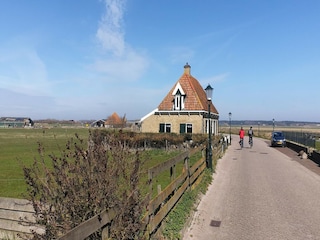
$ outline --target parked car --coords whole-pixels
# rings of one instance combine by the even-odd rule
[[[284,135],[283,132],[279,131],[274,131],[273,133],[272,131],[271,141],[271,145],[272,147],[277,146],[285,147],[286,145],[286,140]]]

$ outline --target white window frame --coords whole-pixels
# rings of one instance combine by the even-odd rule
[[[185,97],[186,95],[181,86],[180,83],[178,83],[172,93],[173,97],[174,95],[174,100],[173,109],[176,110],[182,110],[186,107],[184,105]]]

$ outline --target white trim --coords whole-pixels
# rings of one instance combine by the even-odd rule
[[[173,111],[175,110],[171,111],[170,110],[166,111],[159,111],[157,107],[156,109],[155,109],[146,115],[141,118],[139,122],[142,122],[147,118],[156,113],[158,113],[160,117],[162,113],[163,114],[168,114],[169,116],[178,114],[179,116],[182,113],[188,114],[190,116],[191,113],[196,113],[200,115],[202,115],[209,112],[206,111],[190,110]],[[219,114],[218,114],[211,112],[212,117],[213,116],[217,116],[218,118],[216,119],[213,118],[213,120],[217,120],[219,119]]]
[[[177,91],[180,90],[181,95],[186,95],[181,86],[179,82],[178,82],[175,87],[172,93],[172,95],[176,95]]]
[[[199,113],[199,115],[207,114],[208,112],[209,111],[199,110],[179,110],[181,111],[173,110],[162,110],[160,111],[155,111],[154,113],[156,112],[160,114],[158,115],[164,114],[166,113],[170,115],[170,113],[174,115],[177,114],[185,113],[189,115],[191,114],[189,113]],[[218,116],[219,118],[219,114],[211,112],[209,113],[213,116]]]
[[[158,108],[155,109],[146,115],[141,118],[140,121],[141,122],[145,121],[144,120],[152,115],[154,115],[155,112],[158,112]]]
[[[181,86],[179,82],[178,82],[175,87],[172,93],[172,94],[174,97],[174,99],[173,110],[177,111],[177,110],[179,111],[183,109],[184,109],[185,95],[186,97],[186,95]],[[179,90],[179,94],[177,94],[178,92]]]

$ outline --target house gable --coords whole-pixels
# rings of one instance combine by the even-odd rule
[[[185,71],[166,96],[163,100],[158,107],[159,111],[200,111],[207,111],[208,107],[208,103],[205,91],[204,90],[196,78],[193,77],[190,73],[190,65],[186,64],[184,67]],[[219,114],[215,107],[211,101],[211,109],[212,113]],[[184,102],[181,104],[177,103],[178,99],[179,100]],[[177,106],[182,106],[178,109]]]

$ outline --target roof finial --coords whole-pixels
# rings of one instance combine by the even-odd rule
[[[184,73],[190,75],[190,71],[191,67],[188,63],[188,61],[184,67]]]

